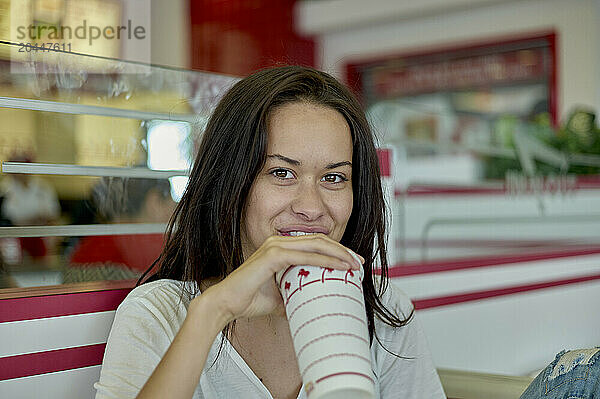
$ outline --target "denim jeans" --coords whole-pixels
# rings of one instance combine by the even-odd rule
[[[595,348],[567,351],[563,351],[558,354],[553,362],[540,372],[520,397],[522,399],[600,399],[600,347]]]

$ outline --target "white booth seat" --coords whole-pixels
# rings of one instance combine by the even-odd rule
[[[0,382],[0,397],[15,399],[21,398],[74,399],[94,398],[95,392],[93,385],[98,379],[105,346],[116,308],[130,291],[135,282],[129,281],[121,282],[104,282],[80,284],[53,289],[49,287],[35,293],[26,291],[27,297],[10,298],[10,294],[3,294],[0,298]],[[64,292],[68,289],[82,289],[86,292]]]
[[[116,309],[131,289],[133,281],[78,284],[87,288],[85,292],[58,292],[51,287],[26,297],[12,298],[4,293],[0,301],[0,398],[91,399],[95,396],[93,384],[98,380],[105,346]],[[486,397],[493,399],[516,398],[532,380],[528,377],[512,377],[445,369],[439,371],[442,382],[449,398],[465,399]]]

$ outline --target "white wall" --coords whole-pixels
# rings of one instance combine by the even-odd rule
[[[320,66],[340,77],[344,76],[344,66],[348,62],[389,54],[397,54],[471,43],[553,29],[558,33],[558,101],[559,117],[563,117],[576,104],[588,105],[600,112],[600,47],[597,42],[600,37],[600,0],[533,0],[511,1],[471,0],[429,0],[420,2],[373,0],[368,3],[356,0],[301,1],[297,9],[297,22],[301,31],[318,36]],[[421,8],[415,7],[415,3],[421,4]]]
[[[596,22],[596,26],[598,21],[600,21],[600,0],[595,0],[594,4],[595,12],[593,17]],[[597,41],[595,46],[596,50],[595,52],[596,56],[596,63],[595,61],[596,68],[600,68],[600,46]],[[591,85],[596,88],[596,98],[597,100],[596,109],[598,112],[598,102],[600,102],[600,84]],[[600,37],[600,33],[596,32],[596,37]]]
[[[426,334],[436,367],[506,375],[534,375],[552,361],[556,353],[562,350],[593,347],[598,345],[598,331],[600,323],[597,317],[590,317],[583,308],[589,303],[597,303],[600,299],[600,282],[596,281],[574,284],[469,302],[448,306],[417,311]],[[507,265],[496,269],[507,271],[521,266]],[[572,259],[562,261],[565,270],[574,263]],[[480,273],[481,280],[488,278],[487,270]],[[394,279],[399,286],[403,286],[403,279]],[[438,276],[429,276],[429,280],[436,280]]]
[[[146,29],[146,40],[122,40],[120,52],[116,55],[119,59],[180,68],[190,68],[190,54],[191,26],[189,0],[122,0],[123,6],[121,18],[121,23],[126,24],[127,20],[131,20],[134,26],[139,25]]]
[[[151,0],[151,28],[152,32],[151,37],[151,59],[153,64],[184,68],[189,68],[191,58],[190,54],[191,48],[190,42],[191,38],[191,29],[189,0]]]

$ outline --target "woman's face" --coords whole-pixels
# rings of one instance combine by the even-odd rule
[[[343,116],[332,108],[301,102],[287,103],[272,111],[268,121],[268,139],[266,164],[253,183],[245,208],[242,224],[242,242],[245,258],[251,255],[270,235],[290,235],[298,231],[313,233],[323,233],[337,241],[341,240],[352,211],[353,200],[352,181],[352,141],[349,127]]]

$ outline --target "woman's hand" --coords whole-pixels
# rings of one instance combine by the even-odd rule
[[[206,295],[212,297],[216,306],[228,321],[240,318],[249,318],[261,316],[275,312],[278,307],[283,307],[283,302],[275,281],[275,274],[281,270],[291,265],[307,265],[328,267],[340,270],[357,269],[362,267],[345,246],[321,233],[317,234],[292,237],[288,236],[271,236],[241,265],[222,281],[210,287],[198,299]],[[360,258],[363,263],[364,259]]]

